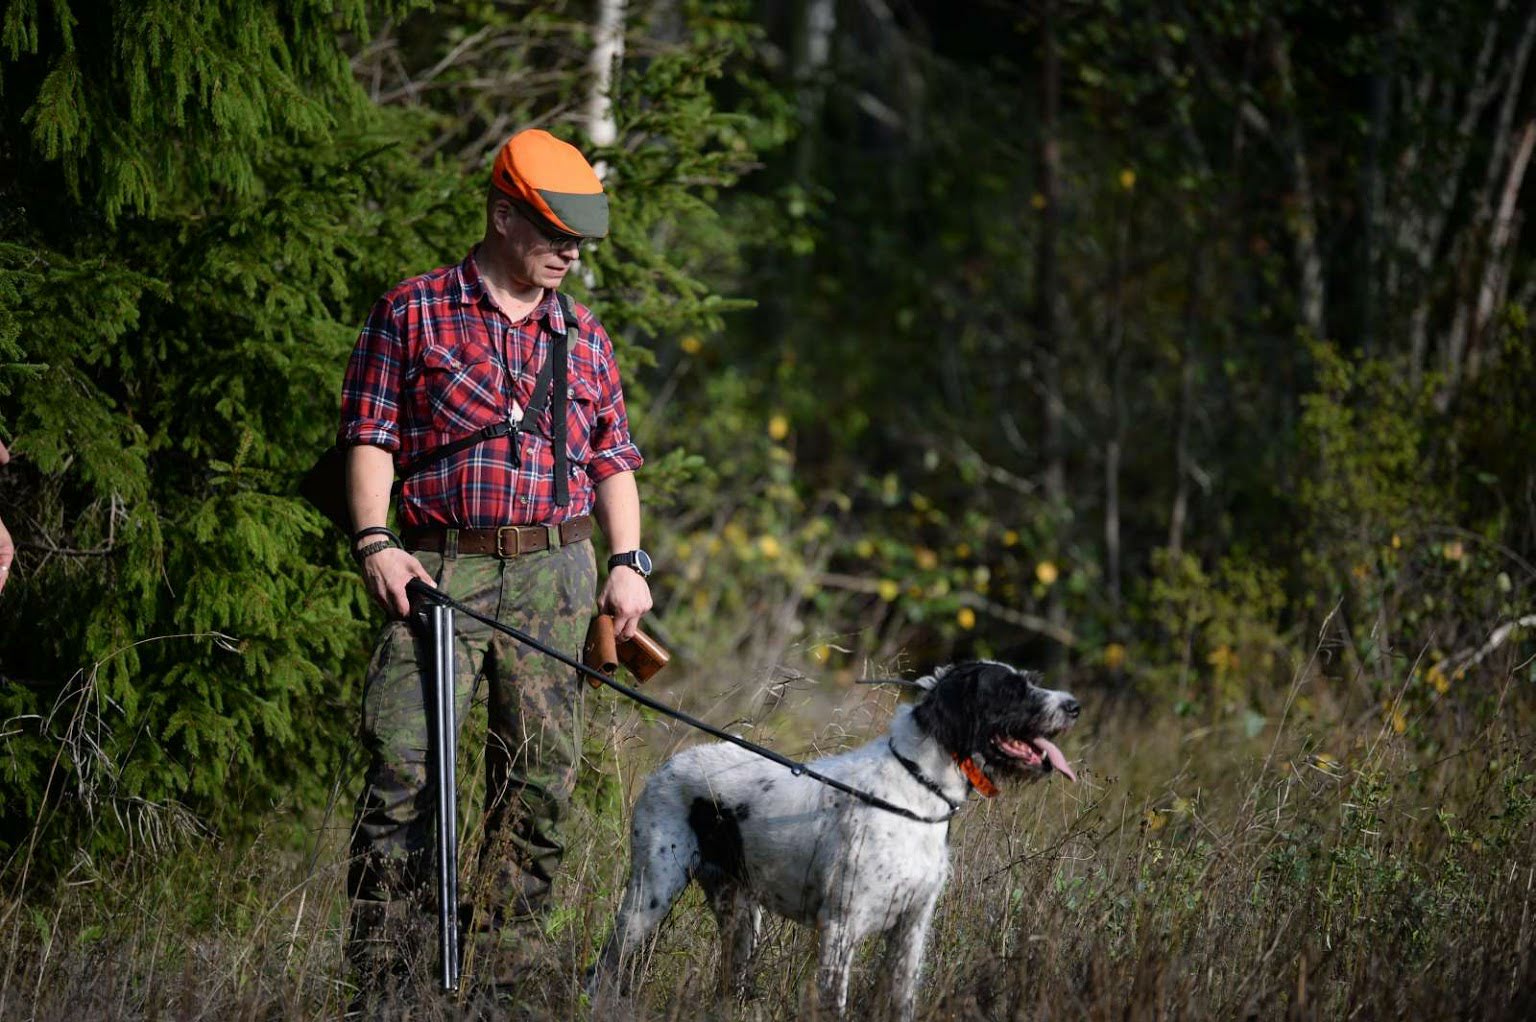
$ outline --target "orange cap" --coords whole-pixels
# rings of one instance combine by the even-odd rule
[[[493,168],[492,183],[498,190],[529,205],[559,231],[583,237],[605,237],[608,231],[608,206],[601,181],[581,153],[573,146],[542,130],[528,129],[513,135],[500,149]]]

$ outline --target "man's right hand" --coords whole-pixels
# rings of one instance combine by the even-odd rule
[[[412,578],[418,578],[435,587],[433,578],[412,554],[400,548],[390,547],[368,556],[362,563],[361,567],[368,594],[394,618],[405,619],[410,611],[410,601],[405,587]]]

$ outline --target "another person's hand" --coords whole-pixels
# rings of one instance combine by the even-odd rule
[[[412,554],[400,548],[390,547],[368,556],[362,563],[361,568],[368,594],[393,617],[403,619],[409,615],[410,601],[405,587],[412,578],[419,578],[430,586],[436,586],[433,578]]]
[[[632,637],[642,616],[652,608],[652,599],[647,580],[631,568],[619,566],[611,570],[598,600],[600,610],[613,616],[616,638],[622,640]]]
[[[14,543],[2,520],[0,520],[0,590],[3,590],[8,579],[15,553]],[[0,465],[6,464],[10,459],[10,455],[4,443],[0,441]]]
[[[11,537],[3,522],[0,520],[0,590],[3,590],[10,573],[11,564],[14,558],[15,550]]]

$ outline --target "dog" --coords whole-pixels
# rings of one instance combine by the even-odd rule
[[[925,691],[919,703],[898,709],[886,735],[850,752],[813,761],[811,769],[907,810],[916,820],[866,802],[730,743],[695,746],[675,755],[650,776],[634,808],[630,872],[615,925],[588,979],[594,995],[613,983],[624,990],[633,962],[691,880],[700,884],[720,926],[723,982],[745,992],[764,909],[819,930],[817,989],[824,1009],[843,1015],[855,949],[869,935],[887,934],[891,1004],[901,1019],[913,1018],[928,931],[938,898],[948,878],[948,822],[974,789],[990,796],[999,781],[1035,780],[1055,772],[1077,780],[1062,751],[1051,741],[1077,720],[1081,705],[1068,693],[1045,689],[1040,675],[991,660],[950,665],[914,683]]]

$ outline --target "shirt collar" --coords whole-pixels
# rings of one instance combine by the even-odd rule
[[[475,262],[476,244],[456,268],[460,304],[475,305],[490,300],[482,277]],[[563,313],[555,292],[546,288],[542,298],[529,317],[537,320],[543,320],[547,328],[553,333],[563,333],[566,329]]]

